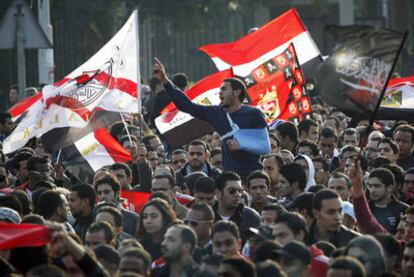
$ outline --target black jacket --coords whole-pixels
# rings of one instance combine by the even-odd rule
[[[76,233],[81,239],[84,244],[85,242],[85,237],[88,229],[91,224],[93,223],[94,219],[92,212],[91,214],[81,217],[76,219],[72,226]]]
[[[187,167],[191,166],[187,163],[176,173],[176,182],[178,186],[180,186],[184,183],[184,179],[187,175]],[[207,166],[207,172],[204,172],[207,176],[212,178],[215,179],[219,174],[220,176],[221,172],[220,170],[216,168],[211,166],[208,162],[204,162]]]
[[[237,208],[236,213],[228,219],[236,223],[239,228],[240,236],[242,240],[243,244],[248,238],[246,232],[250,227],[256,228],[260,226],[261,220],[260,215],[256,211],[249,207],[245,206],[241,202]],[[215,222],[223,219],[221,217],[218,213],[218,204],[217,202],[213,205],[213,209],[215,213]]]
[[[170,275],[170,267],[168,263],[167,263],[161,267],[153,269],[151,272],[151,276],[158,277],[169,277]],[[183,270],[187,275],[189,277],[196,276],[200,271],[200,267],[196,262],[192,261],[192,262],[184,267]]]
[[[342,225],[339,231],[334,233],[333,234],[330,239],[329,242],[335,245],[337,248],[346,246],[350,240],[354,239],[353,238],[361,236],[362,235]],[[316,225],[316,220],[314,220],[311,225],[309,229],[308,239],[307,237],[306,242],[307,245],[311,245],[319,241],[317,237],[316,230],[317,226]]]

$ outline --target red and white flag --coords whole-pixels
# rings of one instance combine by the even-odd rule
[[[234,42],[217,44],[211,44],[200,47],[199,49],[211,57],[219,71],[232,67],[235,75],[244,76],[248,74],[255,68],[273,57],[288,47],[289,44],[293,42],[297,51],[299,63],[306,72],[306,68],[302,65],[315,61],[321,61],[321,55],[319,50],[294,8],[292,8],[280,16],[264,25],[257,30],[239,39]],[[305,72],[305,76],[311,75]]]
[[[95,171],[96,171],[104,166],[113,164],[117,162],[126,162],[131,161],[132,158],[129,152],[121,145],[103,128],[99,128],[80,139],[74,142],[73,146],[83,158],[91,167]]]
[[[213,127],[209,124],[201,120],[193,118],[191,115],[178,110],[172,102],[161,112],[161,115],[155,119],[155,124],[158,130],[168,142],[173,149],[181,146],[195,139],[214,131]],[[185,93],[192,102],[204,105],[220,105],[220,99],[218,93],[221,85],[224,79],[233,77],[232,71],[230,69],[215,73],[204,78],[188,89]]]
[[[4,150],[6,154],[13,152],[23,146],[33,137],[39,137],[52,129],[66,127],[75,127],[82,128],[87,126],[89,115],[95,110],[99,109],[108,111],[137,113],[141,107],[137,95],[139,84],[139,69],[138,16],[137,11],[135,11],[120,30],[109,42],[87,61],[61,80],[52,85],[44,86],[41,95],[20,102],[10,110],[13,118],[24,116],[15,130],[4,142]]]

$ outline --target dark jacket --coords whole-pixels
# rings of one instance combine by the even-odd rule
[[[151,272],[151,276],[158,277],[169,277],[170,275],[170,267],[168,263],[167,263],[161,267],[153,269]],[[187,277],[196,276],[200,271],[200,267],[196,262],[192,261],[188,265],[184,266],[183,270],[186,274]]]
[[[121,212],[123,216],[123,231],[131,235],[131,236],[135,236],[137,232],[137,225],[139,221],[139,215],[135,213],[122,208],[121,211]]]
[[[361,236],[361,234],[354,231],[342,225],[339,231],[334,233],[333,234],[329,240],[330,243],[334,244],[337,248],[346,246],[350,240],[354,239],[353,238]],[[316,220],[314,220],[311,225],[309,229],[308,239],[307,237],[306,242],[307,245],[311,245],[319,241],[319,238],[317,237],[316,224]]]
[[[260,215],[256,211],[249,207],[245,206],[241,202],[237,208],[236,213],[228,219],[236,223],[239,228],[240,236],[242,240],[243,244],[248,238],[246,232],[250,227],[256,228],[260,226],[261,220]],[[215,222],[223,219],[221,217],[218,213],[218,203],[216,202],[213,207],[215,214]]]
[[[180,186],[184,183],[184,179],[187,175],[187,168],[191,166],[188,163],[182,167],[176,174],[176,182],[178,186]],[[212,166],[207,162],[204,163],[207,165],[207,172],[204,172],[207,176],[212,178],[215,179],[219,174],[220,176],[221,172],[220,170]]]
[[[72,226],[76,233],[81,239],[83,243],[85,243],[85,239],[86,233],[90,225],[93,223],[94,219],[92,212],[91,214],[81,217],[76,219]]]
[[[267,196],[266,206],[269,205],[273,204],[277,204],[278,203],[278,199],[272,196],[268,195]],[[262,207],[262,209],[258,209],[254,204],[255,203],[251,203],[250,207],[256,211],[260,214],[263,209]]]

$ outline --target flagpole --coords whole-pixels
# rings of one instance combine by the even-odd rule
[[[142,120],[141,116],[142,112],[142,100],[141,87],[140,66],[139,60],[140,54],[139,56],[140,51],[139,44],[139,24],[138,11],[136,8],[133,13],[134,13],[134,17],[136,22],[135,27],[136,50],[136,58],[137,78],[136,88],[137,94],[137,102],[139,118],[139,126],[140,130],[139,137],[139,142],[141,145],[142,139]]]
[[[403,36],[402,40],[395,58],[392,64],[392,66],[390,72],[387,77],[386,81],[383,88],[378,101],[370,119],[369,123],[367,127],[367,136],[368,136],[378,112],[379,108],[381,104],[388,85],[389,81],[391,78],[393,72],[398,61],[399,56],[403,48],[406,39],[408,34],[408,31],[406,31]],[[360,150],[359,157],[362,153],[362,146]],[[363,140],[361,138],[360,143],[360,147],[361,145]]]
[[[131,146],[132,146],[132,141],[130,133],[128,127],[124,118],[121,112],[119,113],[125,129],[127,134],[127,136]]]

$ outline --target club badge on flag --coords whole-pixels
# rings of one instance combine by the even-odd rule
[[[232,67],[235,75],[244,76],[248,74],[255,68],[273,57],[288,47],[290,43],[294,43],[297,53],[299,62],[303,69],[306,77],[311,77],[316,66],[322,61],[320,52],[318,48],[294,8],[292,8],[278,17],[264,25],[257,30],[231,43],[211,44],[200,47],[199,49],[211,57],[216,66],[220,71]]]
[[[41,96],[35,96],[24,100],[11,109],[11,113],[14,119],[24,115],[16,129],[4,142],[4,152],[7,154],[15,151],[26,144],[33,137],[39,137],[47,132],[56,128],[71,127],[83,128],[87,125],[90,114],[95,110],[104,110],[108,111],[137,113],[140,106],[137,95],[138,88],[140,82],[138,60],[139,47],[138,38],[138,13],[135,11],[120,30],[109,42],[87,61],[61,80],[52,85],[45,86],[42,91]]]
[[[315,74],[316,83],[320,96],[329,104],[336,107],[349,116],[356,118],[371,118],[378,104],[381,99],[381,95],[391,72],[394,61],[398,57],[398,52],[403,42],[404,35],[400,33],[385,29],[381,29],[368,26],[363,26],[354,25],[350,26],[332,26],[328,28],[336,38],[337,44],[330,53],[329,58],[320,66]]]
[[[248,75],[240,78],[245,82],[250,105],[254,105],[263,111],[266,116],[266,120],[269,125],[277,119],[291,121],[297,124],[304,118],[310,117],[311,111],[311,103],[304,87],[304,78],[298,63],[294,45],[292,43],[280,53],[262,64],[256,68]]]

